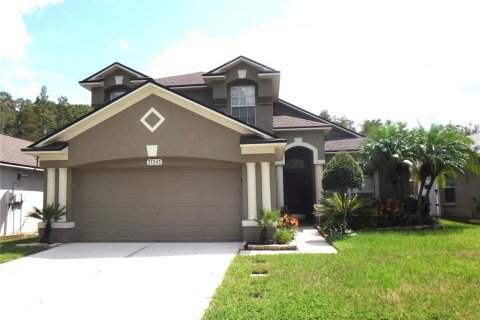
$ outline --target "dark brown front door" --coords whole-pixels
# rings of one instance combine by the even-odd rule
[[[295,147],[287,150],[285,158],[284,175],[284,185],[285,205],[289,210],[291,214],[305,214],[308,220],[311,218],[311,214],[313,211],[314,198],[313,173],[313,154],[311,150],[301,147]]]

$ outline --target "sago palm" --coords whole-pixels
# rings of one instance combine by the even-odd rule
[[[66,214],[65,207],[60,208],[58,204],[53,204],[53,203],[41,209],[34,207],[34,211],[27,216],[38,219],[46,223],[45,229],[41,239],[39,241],[42,243],[50,243],[50,238],[52,226],[51,224],[52,220],[56,222],[64,215]]]
[[[259,214],[259,219],[256,219],[257,224],[262,228],[260,236],[260,242],[261,244],[265,244],[267,237],[267,228],[269,227],[276,226],[279,216],[278,211],[272,210],[261,210],[257,213]]]
[[[369,205],[369,204],[364,201],[356,195],[352,199],[345,194],[344,196],[339,195],[336,191],[335,193],[327,194],[320,200],[320,204],[314,205],[315,210],[320,211],[328,212],[337,215],[343,215],[343,231],[347,230],[347,216],[351,214],[355,214]]]

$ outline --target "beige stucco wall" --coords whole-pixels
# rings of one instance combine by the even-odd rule
[[[239,143],[241,134],[185,109],[154,95],[150,95],[146,98],[98,125],[72,139],[69,143],[69,159],[65,161],[41,161],[42,167],[71,167],[89,164],[96,162],[136,158],[147,158],[146,145],[158,145],[158,157],[181,157],[210,159],[235,162],[264,161],[275,161],[274,155],[242,155]],[[166,119],[154,133],[150,132],[139,120],[153,107]]]
[[[475,197],[477,200],[477,205],[480,205],[480,177],[472,174],[469,176],[462,176],[455,179],[455,190],[456,204],[444,204],[444,196],[443,189],[440,189],[439,195],[441,206],[441,215],[459,218],[472,218],[473,198]]]
[[[302,138],[302,142],[309,144],[318,149],[318,160],[325,160],[325,150],[324,135],[325,131],[317,130],[314,131],[276,131],[275,134],[277,136],[283,138],[287,140],[287,148],[290,143],[294,143],[294,138]]]

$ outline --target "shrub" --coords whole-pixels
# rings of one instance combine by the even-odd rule
[[[260,243],[264,245],[267,239],[267,227],[271,227],[271,226],[275,227],[278,219],[278,211],[272,210],[260,210],[259,213],[259,219],[256,219],[257,224],[262,228],[260,235]]]
[[[327,190],[340,192],[342,195],[345,194],[348,188],[359,188],[363,187],[364,182],[362,169],[352,156],[345,152],[339,152],[327,163],[322,180],[323,189]]]
[[[298,219],[295,218],[288,215],[289,214],[285,214],[278,220],[277,224],[277,228],[280,229],[285,229],[290,230],[299,228],[298,227]]]
[[[355,195],[351,200],[347,197],[342,197],[337,193],[324,193],[319,205],[318,204],[314,206],[316,210],[326,212],[325,220],[321,226],[329,235],[344,234],[346,233],[348,228],[359,228],[368,222],[369,219],[372,219],[372,210],[369,209],[370,203]]]
[[[294,236],[295,232],[291,229],[277,229],[273,236],[273,239],[276,244],[287,244],[291,242],[294,238]]]

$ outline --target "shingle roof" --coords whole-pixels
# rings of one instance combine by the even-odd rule
[[[36,161],[34,156],[28,155],[21,152],[21,149],[28,147],[33,142],[25,140],[4,135],[0,135],[0,162],[28,166],[36,166]]]
[[[192,73],[180,75],[161,78],[155,79],[156,82],[164,86],[170,86],[193,85],[204,85],[205,83],[204,79],[203,78],[203,72],[194,72],[196,73]]]
[[[362,145],[366,138],[349,138],[351,139],[347,139],[331,140],[325,141],[325,150],[326,152],[347,151],[356,151],[361,149]]]
[[[295,128],[316,127],[330,127],[330,125],[323,123],[319,121],[310,120],[283,115],[279,115],[277,116],[273,116],[273,126],[275,129],[286,128]]]

